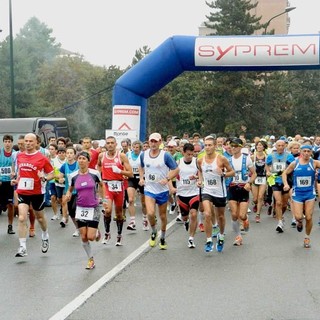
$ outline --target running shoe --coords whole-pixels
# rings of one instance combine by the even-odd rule
[[[184,222],[184,224],[185,229],[188,233],[189,227],[189,221],[190,220]]]
[[[128,230],[132,230],[132,231],[136,230],[136,226],[134,221],[132,221],[128,224],[127,229]]]
[[[65,218],[64,217],[61,219],[60,226],[63,228],[65,228],[67,223]]]
[[[161,238],[159,244],[159,248],[162,250],[166,250],[167,248],[167,244],[164,238]]]
[[[20,246],[17,253],[16,253],[15,257],[22,257],[27,256],[27,252],[26,248],[25,248],[21,246]]]
[[[35,237],[35,230],[30,228],[29,231],[29,237],[32,237],[30,238]]]
[[[260,223],[260,214],[257,214],[255,218],[255,222],[258,223]]]
[[[310,248],[311,246],[310,242],[310,238],[304,238],[304,248]]]
[[[199,227],[200,232],[204,232],[204,225],[205,224],[201,223],[200,222]]]
[[[277,224],[276,231],[278,231],[279,233],[283,233],[284,232],[284,228],[283,223],[282,221],[279,221],[278,226]]]
[[[242,237],[239,235],[235,238],[235,241],[233,243],[234,246],[241,246],[243,241]]]
[[[220,229],[218,225],[214,225],[212,229],[212,238],[216,238],[218,234],[220,231]]]
[[[291,227],[294,228],[297,226],[297,222],[296,219],[293,218],[291,223]]]
[[[172,215],[175,213],[176,205],[174,202],[170,207],[169,214]]]
[[[109,244],[110,240],[111,240],[111,236],[110,231],[109,233],[105,233],[104,237],[101,243],[104,244]]]
[[[217,235],[217,239],[216,248],[217,252],[221,252],[223,251],[224,243],[224,235],[223,237],[220,233]]]
[[[47,253],[47,252],[49,249],[49,239],[42,239],[42,243],[41,248],[42,253]]]
[[[195,248],[195,244],[193,239],[189,239],[188,242],[188,247],[191,248]]]
[[[99,230],[100,229],[97,229],[96,234],[96,239],[95,237],[96,242],[99,242],[101,238],[101,234]]]
[[[14,230],[13,229],[12,225],[8,225],[7,233],[10,234],[15,234]]]
[[[179,214],[176,219],[176,222],[183,222],[181,214]]]
[[[88,261],[87,265],[85,269],[89,270],[93,270],[91,269],[95,268],[95,265],[93,257],[91,257]]]
[[[51,218],[51,220],[55,221],[53,220],[58,220],[59,218],[57,214],[54,214]]]
[[[298,232],[302,232],[303,228],[303,224],[301,220],[300,221],[298,220],[296,224],[296,227]]]
[[[254,204],[253,209],[252,209],[255,214],[257,211],[257,204]]]
[[[154,247],[156,244],[157,232],[153,233],[155,232],[152,232],[151,235],[149,242],[150,247]]]
[[[249,230],[249,226],[250,226],[248,217],[244,222],[243,220],[243,228],[245,232],[248,232]]]
[[[251,209],[249,207],[247,210],[247,213],[251,213]]]
[[[122,235],[117,235],[117,240],[115,246],[122,246]]]
[[[77,230],[71,235],[74,237],[79,237],[80,236],[80,232],[79,229],[75,229]]]
[[[148,221],[147,220],[143,220],[143,231],[148,231],[149,229]]]
[[[271,204],[268,208],[268,210],[267,214],[270,215],[271,215],[272,211],[272,207]]]
[[[213,250],[213,242],[211,241],[207,241],[209,242],[206,242],[205,246],[204,250],[205,248],[205,252],[212,252]]]

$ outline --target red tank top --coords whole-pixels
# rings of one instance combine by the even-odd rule
[[[112,170],[112,166],[117,166],[119,169],[124,170],[124,166],[122,164],[121,160],[120,153],[117,151],[113,158],[107,157],[107,152],[103,152],[102,163],[102,179],[105,180],[116,180],[121,181],[123,180],[123,176],[122,174],[114,173]]]

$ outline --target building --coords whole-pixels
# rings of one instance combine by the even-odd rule
[[[256,8],[252,10],[251,14],[262,17],[260,21],[261,24],[267,23],[270,19],[279,14],[281,15],[271,20],[267,28],[267,32],[274,30],[274,34],[288,34],[290,23],[290,19],[288,13],[280,14],[286,11],[284,10],[291,5],[288,0],[251,0],[253,4],[259,2]],[[206,28],[204,21],[199,28],[199,36],[205,36],[211,34],[214,29]],[[255,34],[264,34],[264,29],[255,32]]]

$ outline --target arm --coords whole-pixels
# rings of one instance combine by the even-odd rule
[[[292,173],[294,169],[295,163],[296,162],[291,162],[289,166],[284,170],[281,176],[282,177],[283,185],[284,185],[283,190],[286,191],[290,190],[290,186],[288,184],[287,178],[288,174]]]
[[[125,176],[130,178],[134,177],[133,173],[132,168],[126,155],[122,153],[120,156],[121,156],[121,159],[125,170],[121,170],[121,172],[120,173]]]

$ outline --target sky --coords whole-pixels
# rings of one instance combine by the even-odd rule
[[[53,30],[52,34],[64,49],[83,55],[85,60],[95,65],[108,67],[114,65],[125,68],[131,63],[137,49],[147,46],[153,51],[168,38],[174,35],[198,35],[198,28],[210,13],[210,9],[203,0],[89,0],[12,0],[12,10],[13,35],[17,34],[29,19],[34,16]],[[317,34],[320,30],[320,0],[290,0],[290,5],[297,8],[289,13],[291,23],[288,34]],[[0,42],[9,34],[9,0],[0,0]]]

